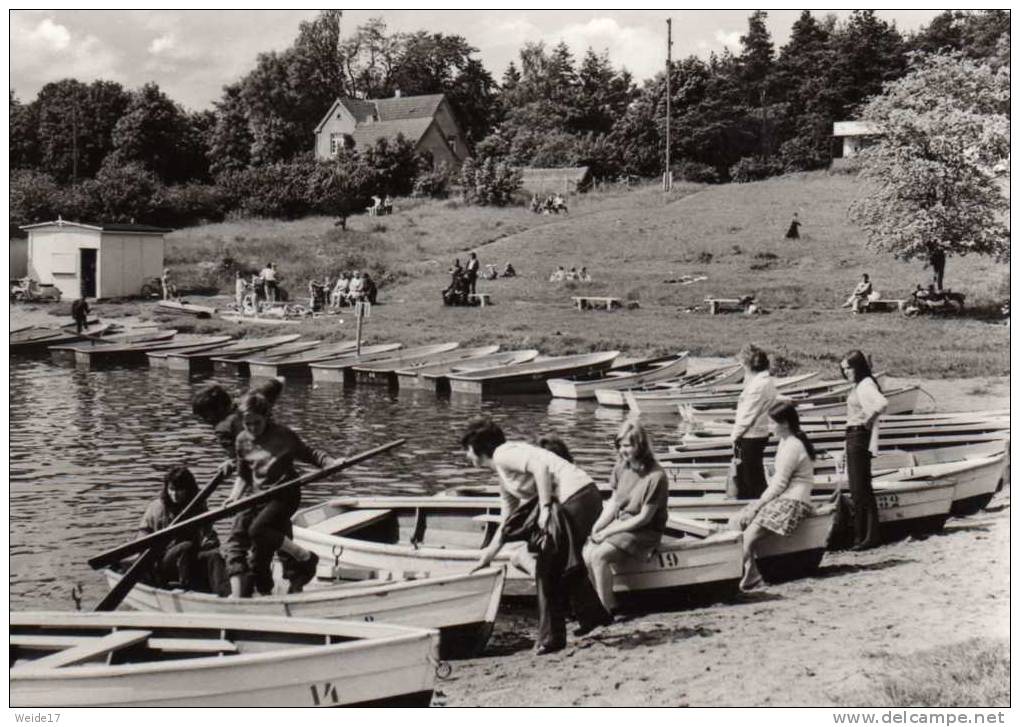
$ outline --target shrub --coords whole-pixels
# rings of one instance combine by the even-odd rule
[[[729,173],[732,181],[739,183],[758,181],[784,173],[782,163],[776,160],[766,160],[753,157],[743,157],[737,163],[730,167]]]
[[[451,172],[447,165],[443,162],[438,167],[421,171],[415,179],[412,193],[414,197],[426,197],[440,199],[448,198]]]
[[[780,148],[779,152],[783,165],[784,171],[789,172],[813,170],[823,168],[829,163],[828,149],[821,149],[811,137],[797,136],[785,141]]]
[[[218,186],[193,183],[162,188],[157,192],[153,202],[155,222],[172,227],[182,227],[207,222],[218,222],[223,220],[226,214],[229,202],[228,195]]]
[[[122,164],[111,162],[103,165],[93,183],[86,182],[83,186],[90,196],[94,194],[100,201],[100,211],[103,222],[127,222],[136,221],[141,223],[152,219],[154,209],[153,202],[160,185],[154,174],[137,163]]]
[[[722,181],[718,170],[710,165],[692,161],[685,161],[678,166],[677,170],[682,180],[690,182],[716,184]]]
[[[460,179],[464,201],[469,204],[481,205],[506,206],[513,201],[515,193],[521,188],[523,179],[521,170],[512,166],[505,162],[496,162],[490,157],[479,164],[469,157],[462,165]]]
[[[290,162],[281,162],[225,173],[218,178],[217,183],[231,208],[247,216],[292,219],[307,214],[315,208],[314,200],[309,199],[309,181],[315,170],[315,162],[308,160],[298,160]]]

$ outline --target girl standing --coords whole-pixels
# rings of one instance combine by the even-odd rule
[[[871,457],[878,452],[878,420],[889,404],[873,375],[865,355],[860,350],[852,350],[841,362],[841,374],[854,385],[847,400],[846,441],[846,457],[848,481],[853,502],[855,543],[852,550],[867,550],[880,544],[879,525],[876,502],[872,488]]]

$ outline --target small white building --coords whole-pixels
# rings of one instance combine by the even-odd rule
[[[855,156],[876,138],[884,134],[883,130],[878,126],[872,123],[863,121],[840,121],[833,124],[833,136],[838,139],[842,139],[842,158],[851,158]]]
[[[39,282],[52,284],[59,288],[64,299],[75,299],[81,296],[92,298],[108,298],[138,295],[145,281],[163,274],[165,235],[172,230],[146,225],[115,223],[86,224],[59,220],[22,226],[28,234],[27,256],[28,262],[28,275]]]

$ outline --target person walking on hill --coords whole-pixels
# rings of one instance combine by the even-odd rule
[[[465,272],[468,291],[470,295],[476,294],[476,285],[479,274],[480,263],[475,252],[471,252],[468,259]]]
[[[745,344],[737,355],[745,370],[743,389],[739,397],[733,426],[730,438],[733,446],[736,475],[736,498],[741,499],[758,498],[767,487],[763,459],[769,436],[768,423],[768,410],[777,399],[777,390],[769,372],[769,360],[766,353],[752,344]]]
[[[785,235],[786,239],[799,239],[799,228],[801,225],[798,218],[798,214],[795,212],[789,227]]]
[[[872,487],[871,458],[878,452],[878,419],[889,405],[872,373],[869,362],[861,351],[853,350],[845,356],[840,365],[842,376],[852,383],[852,389],[847,399],[846,438],[846,467],[854,514],[854,550],[866,550],[880,545],[879,523],[877,507]]]

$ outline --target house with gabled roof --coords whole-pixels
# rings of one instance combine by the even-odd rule
[[[444,94],[402,96],[398,90],[394,97],[383,99],[337,98],[315,129],[315,158],[325,160],[334,157],[344,148],[362,149],[372,146],[382,137],[394,142],[399,134],[416,145],[417,150],[430,156],[436,166],[444,162],[456,169],[469,154],[465,139],[448,100]]]

